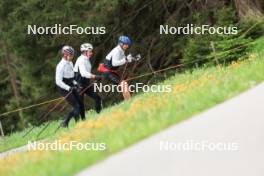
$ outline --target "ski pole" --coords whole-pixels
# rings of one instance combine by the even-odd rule
[[[91,85],[88,85],[85,89],[80,92],[80,95],[84,94],[84,93],[87,89],[93,85],[93,83],[89,84]],[[54,132],[55,135],[57,132],[61,127],[61,125],[58,125],[58,126]],[[67,107],[65,105],[61,110],[63,110]],[[95,80],[95,82],[96,82],[96,81]]]
[[[44,119],[49,116],[49,114],[55,110],[68,96],[73,92],[71,91],[62,99],[51,109],[41,118],[41,120]],[[31,132],[34,128],[34,126],[32,130],[30,130]],[[48,126],[47,124],[46,126]],[[46,128],[45,126],[44,128]],[[37,136],[39,136],[38,134]],[[48,123],[49,125],[49,122]]]

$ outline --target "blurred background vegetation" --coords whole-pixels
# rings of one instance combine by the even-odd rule
[[[140,53],[143,57],[141,62],[127,66],[126,77],[134,76],[168,67],[177,64],[192,62],[197,63],[188,65],[179,71],[195,68],[200,66],[214,64],[216,56],[221,64],[226,64],[245,56],[250,49],[250,43],[264,34],[264,29],[262,13],[264,7],[264,2],[260,0],[144,0],[77,0],[73,1],[65,0],[52,1],[48,0],[0,0],[0,113],[58,97],[54,82],[55,68],[61,57],[59,51],[63,45],[72,45],[77,51],[79,56],[79,45],[85,42],[91,42],[95,47],[95,54],[92,62],[95,73],[98,65],[106,55],[117,43],[117,36],[122,35],[129,35],[133,41],[133,45],[130,51],[134,53]],[[160,25],[179,26],[184,26],[188,23],[198,25],[208,24],[212,26],[237,26],[239,30],[238,35],[159,35]],[[107,30],[105,35],[27,35],[27,28],[28,24],[40,26],[52,26],[57,23],[66,26],[73,24],[80,26],[105,26]],[[1,120],[6,133],[22,129],[28,126],[36,124],[41,114],[55,104],[51,104],[9,115]],[[121,100],[121,96],[117,94],[101,94],[104,101],[104,106],[108,106]],[[148,77],[141,78],[136,82],[150,83],[166,78],[164,73]],[[50,119],[58,119],[65,114],[57,110],[52,114]],[[86,104],[88,109],[93,107],[93,102],[87,99]]]

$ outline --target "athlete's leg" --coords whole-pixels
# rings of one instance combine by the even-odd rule
[[[127,82],[123,80],[124,81],[121,81],[120,85],[122,86],[122,90],[123,92],[122,93],[125,100],[129,100],[131,97],[131,95],[129,91],[128,84]]]
[[[101,113],[100,112],[102,108],[102,102],[101,98],[95,91],[93,87],[94,86],[92,86],[88,88],[85,93],[94,100],[95,104],[95,109],[97,113]]]
[[[70,93],[69,95],[69,91],[63,90],[61,88],[60,92],[63,97],[66,97],[66,101],[72,106],[72,109],[64,119],[63,123],[62,124],[63,127],[68,127],[68,124],[72,117],[75,117],[73,118],[78,119],[80,114],[80,103],[79,105],[78,101],[75,96],[74,93]]]
[[[103,76],[109,81],[114,84],[119,85],[119,83],[122,87],[122,91],[123,91],[122,93],[124,100],[129,100],[131,97],[128,86],[128,83],[125,81],[121,81],[119,75],[118,75],[114,73],[106,72],[108,73],[104,73]]]

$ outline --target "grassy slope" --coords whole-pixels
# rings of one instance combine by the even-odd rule
[[[25,130],[21,132],[17,132],[13,133],[9,136],[4,137],[6,138],[0,139],[0,152],[3,152],[9,150],[13,148],[19,147],[27,144],[29,140],[30,141],[35,141],[45,139],[49,139],[54,137],[54,133],[58,126],[60,122],[56,121],[52,121],[54,122],[51,122],[48,128],[38,137],[37,136],[40,131],[44,128],[47,123],[45,123],[38,127],[33,128],[33,130],[24,137],[25,134],[31,130],[31,127],[26,129]],[[95,117],[96,115],[93,110],[86,115],[89,117]],[[70,129],[74,127],[75,126],[75,122],[72,120],[69,126]],[[56,133],[60,134],[68,130],[62,128]]]
[[[232,97],[264,80],[264,58],[260,55],[251,55],[247,61],[235,63],[228,67],[208,68],[201,69],[174,76],[162,84],[171,84],[174,92],[170,93],[159,94],[151,93],[135,96],[131,101],[123,103],[108,109],[104,110],[100,116],[94,115],[96,117],[84,122],[79,123],[68,131],[62,131],[53,138],[66,142],[74,140],[84,142],[89,142],[94,141],[99,142],[103,142],[107,144],[107,150],[103,152],[85,151],[58,152],[46,151],[29,152],[22,154],[17,154],[4,160],[0,160],[0,173],[4,173],[7,175],[71,175],[92,164],[158,131],[178,122],[188,118],[223,101]],[[256,51],[260,51],[263,45],[263,41],[256,47]],[[11,136],[9,140],[12,141],[16,138]]]

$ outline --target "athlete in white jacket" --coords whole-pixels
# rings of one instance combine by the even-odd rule
[[[134,59],[130,53],[127,57],[125,54],[125,50],[127,50],[130,46],[132,43],[129,37],[125,36],[120,36],[118,41],[118,45],[107,55],[104,61],[104,63],[100,64],[98,70],[103,73],[104,78],[112,83],[117,85],[120,84],[121,84],[123,92],[122,93],[125,100],[131,99],[130,98],[131,96],[129,91],[127,82],[123,80],[121,80],[120,76],[116,72],[119,67],[127,63],[133,62],[131,61],[134,60]]]
[[[84,93],[94,100],[95,102],[95,109],[98,114],[100,112],[102,108],[102,104],[100,96],[95,92],[94,88],[95,87],[91,85],[90,80],[93,79],[100,80],[101,77],[99,75],[95,75],[91,73],[92,66],[91,65],[90,60],[93,54],[93,46],[89,43],[85,43],[81,45],[80,50],[82,54],[78,58],[75,64],[74,69],[76,79],[81,89],[80,88],[80,92],[82,92],[81,97],[82,101],[84,101]]]
[[[74,55],[74,50],[72,47],[68,46],[63,46],[62,51],[63,57],[59,63],[56,68],[56,77],[55,75],[56,84],[60,93],[64,98],[65,96],[67,101],[73,108],[65,118],[61,125],[63,127],[68,127],[68,123],[73,116],[77,122],[78,121],[80,114],[82,118],[85,118],[84,110],[84,106],[79,95],[77,91],[76,82],[74,79],[74,75],[73,66],[72,60]]]

